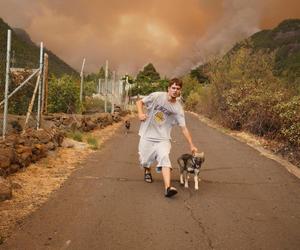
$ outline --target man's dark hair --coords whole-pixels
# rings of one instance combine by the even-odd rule
[[[178,86],[180,86],[180,88],[182,88],[182,84],[183,84],[181,80],[177,78],[174,78],[170,80],[168,84],[168,87],[172,86],[174,84]]]

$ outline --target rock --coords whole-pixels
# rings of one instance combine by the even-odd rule
[[[67,138],[63,141],[62,146],[62,147],[67,148],[73,148],[74,146],[74,141],[68,138]]]
[[[9,167],[11,163],[10,158],[6,155],[1,155],[0,153],[0,169],[5,169]]]
[[[31,161],[32,155],[32,151],[31,147],[23,146],[19,145],[16,150],[18,154],[18,163],[23,167],[25,167],[29,165]]]
[[[16,150],[17,154],[21,154],[25,152],[29,153],[30,152],[31,154],[32,150],[31,147],[20,145],[19,144],[16,148]]]
[[[39,142],[44,144],[48,143],[51,139],[51,137],[47,132],[46,130],[38,130],[36,131],[35,132],[35,136],[38,140]]]
[[[22,187],[19,183],[13,182],[12,185],[12,189],[21,189]]]
[[[56,147],[54,143],[52,142],[48,142],[46,145],[47,149],[50,150],[54,150]]]
[[[32,158],[33,162],[37,162],[36,161],[47,156],[47,147],[43,144],[35,144],[32,149]]]
[[[54,138],[54,143],[58,143],[56,144],[60,147],[64,139],[64,137],[63,133],[59,132],[61,133],[57,133],[55,134],[53,140]]]
[[[87,131],[91,131],[92,130],[96,127],[97,127],[97,125],[91,121],[89,120],[90,121],[86,121],[85,126],[83,130],[87,132]]]
[[[46,157],[47,155],[47,146],[44,144],[35,144],[32,150],[32,153],[38,155],[42,158],[42,157]]]
[[[9,147],[13,147],[18,144],[19,144],[18,136],[20,135],[15,134],[11,134],[7,136],[6,135],[5,141],[5,145]]]
[[[4,177],[0,177],[0,201],[5,201],[3,200],[11,199],[12,197],[12,187],[11,182],[7,179],[2,178]]]
[[[6,170],[1,168],[0,169],[0,178],[2,176],[3,177],[7,175],[6,172]]]
[[[12,164],[12,166],[11,164],[8,170],[8,174],[11,174],[16,172],[21,168],[20,165],[16,164]]]
[[[6,176],[9,172],[9,168],[11,164],[17,161],[15,153],[13,149],[14,148],[0,148],[0,176]]]

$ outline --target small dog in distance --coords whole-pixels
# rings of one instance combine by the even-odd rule
[[[125,134],[128,134],[130,129],[130,127],[131,125],[129,120],[126,120],[125,123]]]
[[[204,153],[202,152],[200,153],[195,153],[194,155],[190,154],[184,154],[177,159],[178,165],[179,163],[180,177],[180,183],[186,188],[190,187],[189,186],[188,182],[189,176],[189,174],[194,174],[195,191],[199,189],[199,184],[198,186],[199,181],[199,177],[200,169],[205,159],[204,157]]]

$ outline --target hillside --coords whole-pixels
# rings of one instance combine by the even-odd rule
[[[233,57],[238,53],[240,49],[245,48],[251,49],[253,54],[258,54],[258,52],[267,54],[274,53],[275,55],[275,62],[273,70],[274,75],[286,79],[290,82],[298,82],[300,77],[300,19],[290,19],[282,21],[276,28],[269,30],[263,30],[254,34],[250,37],[238,43],[224,55],[224,58],[229,57]],[[191,70],[190,74],[198,79],[199,83],[207,80],[208,64],[199,66],[195,69]]]
[[[275,64],[274,71],[275,75],[283,77],[287,77],[288,79],[293,81],[300,77],[300,19],[290,19],[282,22],[275,28],[271,30],[264,30],[256,33],[246,40],[246,44],[242,42],[236,45],[233,51],[238,48],[244,46],[251,47],[255,53],[258,50],[268,53],[275,52]]]
[[[32,68],[38,68],[39,64],[39,47],[32,42],[29,35],[25,31],[21,29],[13,29],[0,18],[0,78],[0,82],[3,82],[5,69],[6,59],[6,52],[7,30],[10,29],[12,30],[12,34],[11,63],[11,67]],[[49,56],[49,75],[53,74],[56,76],[60,76],[66,74],[75,76],[79,76],[79,73],[53,53],[49,50],[45,49]]]

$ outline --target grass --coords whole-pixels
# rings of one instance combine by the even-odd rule
[[[67,138],[68,137],[74,140],[81,142],[83,141],[83,136],[82,132],[81,132],[77,130],[73,131],[72,131],[67,134]]]
[[[98,140],[95,138],[91,136],[90,135],[87,139],[88,144],[90,145],[92,149],[96,150],[100,148],[99,147]]]

